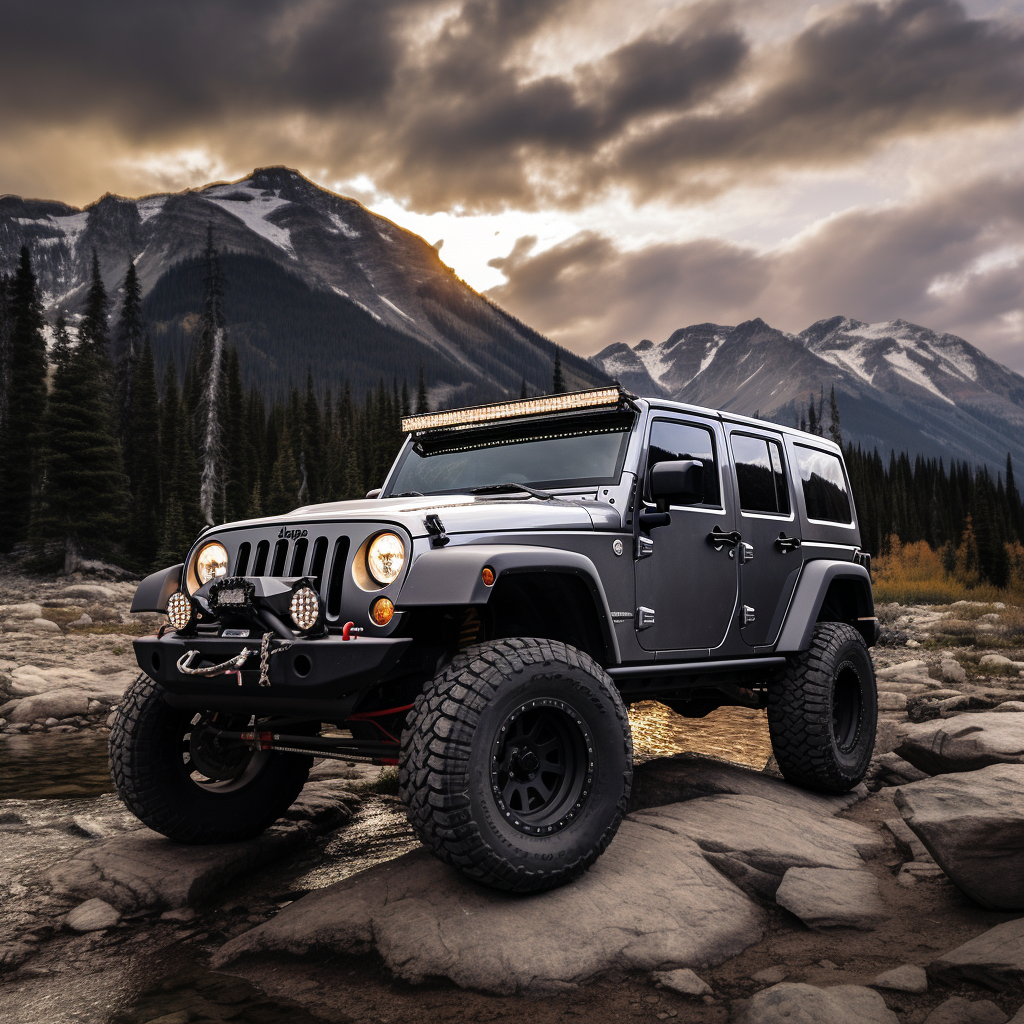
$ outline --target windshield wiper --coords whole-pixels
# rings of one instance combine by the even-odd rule
[[[548,492],[515,482],[500,483],[470,488],[468,493],[475,494],[502,493],[512,491],[519,491],[533,496],[541,500],[554,500],[556,496]]]

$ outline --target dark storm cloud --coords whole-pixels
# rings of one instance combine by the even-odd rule
[[[780,71],[744,104],[704,114],[683,116],[623,148],[614,171],[648,190],[669,186],[681,170],[720,167],[734,173],[753,168],[835,162],[865,155],[889,138],[1018,114],[1024,109],[1024,33],[995,21],[970,17],[955,0],[902,0],[893,4],[853,3],[804,30],[773,56]]]
[[[972,17],[954,0],[851,2],[788,38],[760,42],[741,27],[742,1],[693,3],[601,55],[572,64],[573,33],[585,34],[595,0],[182,0],[146,4],[135,0],[41,0],[5,6],[0,32],[0,135],[103,123],[125,147],[201,147],[232,167],[239,157],[323,167],[335,178],[363,173],[419,210],[585,203],[606,187],[625,186],[639,194],[695,198],[778,170],[860,159],[890,139],[1017,115],[1024,109],[1024,34],[1004,19]],[[558,72],[538,73],[531,63],[531,46],[557,32],[565,41],[566,57]]]
[[[112,120],[132,134],[158,134],[232,115],[245,117],[292,108],[317,112],[382,100],[389,94],[402,53],[394,32],[395,19],[418,4],[413,0],[177,0],[167,3],[140,3],[136,0],[107,0],[87,4],[74,0],[36,0],[32,3],[5,4],[0,37],[0,88],[7,99],[2,118],[63,123],[90,116]]]
[[[549,250],[533,255],[534,239],[520,239],[508,257],[491,262],[508,276],[508,283],[489,294],[527,322],[588,354],[616,341],[662,340],[678,327],[706,321],[730,324],[759,316],[784,330],[799,331],[818,319],[841,314],[872,322],[901,317],[960,335],[1022,372],[1024,357],[1015,323],[1024,318],[1024,275],[1019,254],[1024,251],[1024,180],[986,179],[903,208],[851,212],[833,219],[785,249],[760,254],[749,248],[709,238],[622,252],[607,238],[584,232]]]

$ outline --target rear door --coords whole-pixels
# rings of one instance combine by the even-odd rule
[[[802,565],[798,524],[795,514],[791,479],[781,435],[757,429],[729,427],[729,438],[735,477],[739,518],[738,529],[743,541],[736,549],[739,564],[741,637],[751,647],[768,646],[776,640]]]

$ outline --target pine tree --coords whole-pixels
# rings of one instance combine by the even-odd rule
[[[65,313],[61,309],[56,319],[54,330],[54,343],[51,353],[51,361],[56,371],[66,368],[71,359],[72,349]]]
[[[811,392],[807,417],[807,428],[808,432],[815,435],[819,433],[818,417],[813,394]]]
[[[93,248],[92,255],[91,278],[90,287],[86,298],[84,314],[79,329],[79,339],[84,344],[90,345],[101,360],[100,366],[105,375],[109,368],[110,347],[108,329],[108,300],[103,281],[97,252]]]
[[[12,327],[9,298],[10,283],[6,275],[0,273],[0,435],[1,437],[6,418],[9,389],[10,355]]]
[[[109,555],[124,535],[127,489],[107,390],[104,386],[108,362],[93,344],[79,344],[66,367],[55,377],[44,423],[44,481],[33,523],[33,535],[42,542],[62,542],[64,553],[64,572],[73,572],[82,553]]]
[[[229,347],[227,354],[226,377],[226,404],[224,495],[222,517],[227,521],[240,519],[246,516],[249,505],[250,486],[247,481],[248,467],[252,460],[251,440],[247,428],[247,419],[238,354],[234,347]]]
[[[411,403],[407,379],[403,378],[401,397],[401,416],[404,418],[411,415]]]
[[[0,438],[0,551],[10,551],[13,545],[27,538],[32,506],[33,492],[39,480],[42,442],[41,423],[45,411],[47,362],[45,341],[42,332],[44,321],[28,248],[22,247],[17,268],[9,290],[9,344],[7,378],[7,408]]]
[[[840,415],[836,398],[834,383],[831,388],[830,397],[830,411],[829,434],[830,438],[838,445],[842,446],[842,437],[840,421]]]
[[[419,370],[419,376],[417,392],[417,397],[416,414],[419,415],[425,414],[430,412],[426,387],[423,362],[421,360]]]
[[[155,564],[160,536],[160,439],[159,432],[160,412],[152,347],[147,337],[132,368],[133,383],[126,436],[131,440],[124,450],[132,510],[129,537],[129,551],[138,565],[148,568]]]
[[[117,391],[120,410],[119,432],[123,445],[129,437],[129,424],[132,418],[134,377],[143,342],[144,328],[141,305],[141,294],[134,262],[129,260],[124,283],[124,296],[118,319],[118,330]],[[133,460],[126,452],[126,463],[131,464]]]
[[[562,394],[567,390],[563,373],[560,352],[556,347],[553,367],[552,394]]]
[[[277,455],[271,475],[269,492],[266,499],[266,515],[279,515],[293,510],[298,504],[298,495],[300,480],[287,423],[284,424],[278,438]]]

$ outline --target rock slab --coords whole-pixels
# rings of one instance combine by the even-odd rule
[[[951,718],[908,726],[902,742],[896,747],[896,754],[930,775],[973,771],[995,764],[1024,763],[1024,720],[1017,716],[989,711],[975,714],[962,714]]]
[[[1024,991],[1024,918],[1019,918],[996,926],[933,961],[928,967],[929,976],[952,984],[968,981],[998,991]]]
[[[879,894],[877,879],[866,869],[805,868],[795,867],[787,870],[775,897],[777,903],[794,914],[809,927],[816,930],[839,927],[847,927],[870,931],[888,916]]]
[[[104,930],[116,926],[122,916],[118,910],[101,899],[93,898],[81,904],[69,913],[65,918],[65,926],[74,932],[85,933]]]
[[[734,1018],[735,1024],[898,1024],[897,1015],[889,1010],[880,994],[867,987],[846,985],[823,988],[801,983],[781,983],[754,995]]]
[[[247,955],[290,953],[299,955],[316,948],[351,954],[378,952],[394,975],[415,984],[432,977],[447,977],[460,986],[500,994],[542,995],[565,991],[610,970],[649,971],[686,967],[700,969],[723,962],[760,939],[764,926],[764,913],[706,861],[696,843],[642,821],[627,817],[612,844],[589,872],[571,885],[540,894],[518,896],[479,887],[420,849],[306,896],[283,909],[275,918],[229,942],[214,958],[218,966]]]
[[[922,994],[928,991],[928,984],[927,973],[923,967],[912,965],[904,965],[879,974],[871,983],[872,986],[888,990]]]
[[[680,968],[673,971],[654,972],[653,979],[664,987],[679,994],[695,997],[714,994],[711,986],[701,978],[693,971],[687,968]]]
[[[990,766],[971,772],[941,776],[899,787],[895,795],[895,802],[905,821],[950,879],[967,895],[986,908],[1000,910],[1024,910],[1024,764]]]
[[[958,996],[953,996],[942,1003],[925,1018],[924,1024],[1005,1024],[1008,1018],[998,1005],[989,1000],[974,1001]]]

